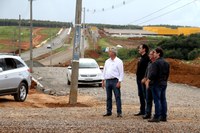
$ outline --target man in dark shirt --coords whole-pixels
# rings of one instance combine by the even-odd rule
[[[154,117],[148,122],[156,122],[163,121],[167,121],[167,107],[166,94],[167,82],[169,75],[169,67],[170,69],[169,63],[166,62],[163,57],[163,50],[160,48],[156,48],[155,51],[154,56],[156,59],[156,60],[152,65],[152,66],[149,78],[150,81],[153,82],[154,86],[152,89],[152,91],[155,107],[155,112]],[[145,85],[148,86],[148,84]]]
[[[144,115],[145,113],[145,97],[146,93],[145,93],[146,91],[145,86],[142,82],[143,77],[144,78],[147,67],[150,60],[148,56],[149,49],[147,45],[145,44],[143,44],[139,46],[139,53],[141,56],[139,61],[138,61],[136,74],[138,90],[138,94],[140,103],[140,109],[139,113],[135,114],[135,116],[137,116]]]
[[[144,114],[143,119],[150,119],[151,117],[152,108],[153,98],[151,88],[153,87],[151,83],[148,82],[151,82],[147,79],[149,79],[149,75],[151,71],[151,67],[153,62],[155,61],[154,54],[155,51],[153,50],[149,52],[149,57],[151,61],[149,63],[146,71],[145,76],[142,81],[142,83],[148,84],[150,86],[146,86],[146,107],[145,116]],[[146,83],[147,82],[149,83]]]

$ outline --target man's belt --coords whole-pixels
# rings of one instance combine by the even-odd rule
[[[106,79],[109,80],[119,80],[116,78],[109,78],[111,79]]]

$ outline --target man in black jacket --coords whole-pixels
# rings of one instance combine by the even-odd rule
[[[143,78],[142,83],[148,84],[148,86],[146,86],[146,111],[144,117],[143,115],[143,119],[150,119],[151,117],[152,107],[153,99],[152,92],[151,88],[153,87],[149,80],[147,79],[149,79],[149,75],[151,71],[151,67],[153,62],[155,62],[154,53],[155,51],[153,50],[149,52],[149,55],[150,61],[147,67],[146,74],[145,72],[145,77]]]
[[[145,44],[143,44],[139,46],[139,53],[141,56],[139,61],[138,62],[136,74],[138,90],[138,94],[140,103],[140,109],[139,113],[135,114],[135,116],[145,115],[145,99],[146,91],[145,86],[142,82],[143,77],[144,78],[147,67],[150,60],[148,56],[149,49],[147,45]]]
[[[155,106],[155,112],[154,117],[148,122],[156,122],[163,121],[167,121],[167,107],[166,94],[167,82],[169,75],[170,68],[169,63],[164,60],[163,55],[163,50],[160,48],[156,48],[154,54],[154,58],[155,56],[156,60],[152,65],[150,74],[149,79],[152,83],[153,81],[154,86],[152,89],[153,98]],[[148,84],[145,85],[148,86]]]

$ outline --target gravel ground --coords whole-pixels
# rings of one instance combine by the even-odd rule
[[[76,107],[64,106],[60,106],[59,103],[55,106],[43,107],[37,108],[39,107],[23,108],[17,107],[1,108],[0,113],[0,132],[13,132],[11,133],[20,132],[67,132],[71,133],[78,132],[86,132],[84,133],[93,132],[117,132],[121,133],[128,132],[144,132],[167,133],[173,133],[177,132],[184,133],[192,132],[196,133],[200,133],[200,106],[199,108],[200,100],[199,96],[200,94],[200,89],[198,88],[185,85],[175,84],[169,83],[167,91],[168,109],[168,122],[150,123],[140,117],[133,116],[137,113],[139,108],[135,76],[132,74],[126,74],[121,88],[123,108],[123,118],[116,118],[116,109],[114,101],[113,104],[113,115],[105,118],[101,116],[105,113],[105,90],[96,86],[79,86],[79,97],[78,102],[80,103]],[[41,82],[44,86],[43,91],[50,92],[54,95],[59,95],[53,97],[68,97],[70,88],[67,84],[66,79],[66,68],[35,68],[33,76],[40,79]]]

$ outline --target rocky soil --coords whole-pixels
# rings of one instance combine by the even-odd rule
[[[199,108],[200,100],[199,96],[200,94],[200,88],[190,86],[182,84],[169,83],[167,91],[168,111],[168,122],[153,123],[149,123],[141,117],[135,117],[133,113],[137,113],[139,109],[139,100],[138,100],[136,83],[134,74],[126,74],[121,89],[123,107],[123,118],[116,118],[116,112],[115,101],[113,101],[113,115],[106,118],[102,116],[105,112],[105,90],[96,86],[79,86],[78,93],[78,104],[74,106],[68,104],[70,86],[67,86],[66,77],[66,68],[35,68],[33,76],[41,82],[45,86],[39,90],[31,90],[26,101],[23,103],[19,103],[14,101],[12,96],[0,96],[0,119],[1,117],[0,126],[0,132],[5,133],[10,132],[14,133],[23,132],[53,132],[60,133],[67,132],[71,133],[78,132],[110,132],[116,133],[132,132],[136,132],[173,133],[177,132],[186,133],[190,132],[199,133],[200,131],[200,106]],[[43,90],[46,94],[42,93]]]

